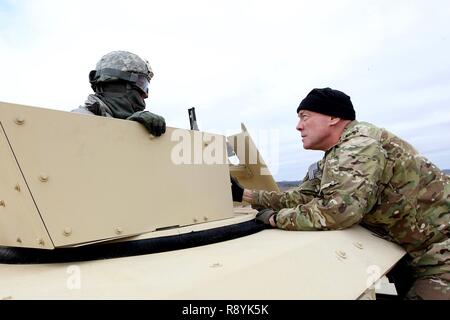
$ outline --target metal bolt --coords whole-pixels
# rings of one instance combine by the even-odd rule
[[[346,259],[347,257],[346,253],[342,251],[336,251],[336,253],[339,258]]]
[[[22,117],[18,117],[15,119],[15,123],[18,125],[23,125],[25,123],[25,119]]]
[[[361,242],[358,242],[354,243],[354,246],[358,248],[359,249],[363,249],[363,244]]]
[[[63,234],[63,235],[67,237],[71,235],[72,233],[72,229],[69,227],[68,227],[64,229]]]
[[[2,207],[6,207],[6,204],[4,200],[0,200],[0,206]]]
[[[47,182],[48,182],[49,178],[46,174],[41,174],[39,178],[40,181],[44,183]]]
[[[117,235],[121,235],[123,233],[123,229],[119,227],[118,226],[115,230],[115,232]]]
[[[38,244],[41,246],[45,246],[45,244],[44,240],[40,238],[39,240],[38,238]]]
[[[19,192],[21,191],[20,185],[17,184],[15,187],[15,190]]]

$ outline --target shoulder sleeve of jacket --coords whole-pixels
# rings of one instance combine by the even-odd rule
[[[301,204],[294,208],[282,209],[277,216],[277,226],[282,229],[293,230],[328,230],[343,229],[360,222],[363,216],[372,209],[376,202],[377,198],[379,182],[386,162],[386,153],[379,142],[372,138],[363,136],[358,136],[340,144],[328,153],[325,159],[322,178],[318,195],[306,204]]]
[[[90,115],[94,115],[95,114],[90,111],[85,107],[83,106],[81,106],[77,108],[70,111],[70,112],[84,114]]]

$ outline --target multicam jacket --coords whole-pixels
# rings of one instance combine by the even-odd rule
[[[343,229],[359,223],[404,247],[413,259],[413,263],[416,267],[425,266],[428,274],[450,272],[450,250],[449,232],[450,210],[450,177],[443,174],[441,170],[419,154],[411,145],[393,134],[368,123],[352,121],[345,129],[337,145],[326,152],[323,159],[311,167],[303,182],[295,189],[282,193],[253,190],[253,206],[257,208],[271,208],[277,211],[277,228],[289,230],[334,230]]]

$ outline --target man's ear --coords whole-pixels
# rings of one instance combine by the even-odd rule
[[[330,119],[330,125],[333,126],[337,125],[340,121],[341,120],[340,118],[331,116]]]

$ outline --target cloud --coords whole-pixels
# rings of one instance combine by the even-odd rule
[[[102,55],[113,50],[126,50],[134,52],[149,60],[155,73],[148,104],[149,109],[165,116],[170,126],[188,128],[187,107],[196,107],[200,129],[212,132],[238,131],[241,120],[254,131],[271,129],[280,131],[280,167],[276,176],[285,180],[303,175],[310,163],[322,155],[303,150],[295,128],[297,119],[294,111],[299,102],[312,88],[330,86],[344,91],[352,97],[359,118],[388,129],[417,144],[432,161],[435,154],[428,150],[439,150],[439,165],[449,168],[450,163],[442,159],[450,159],[449,141],[435,137],[449,137],[448,117],[450,56],[450,23],[447,16],[450,8],[448,1],[359,1],[355,0],[335,1],[208,1],[204,0],[182,1],[88,1],[24,0],[20,1],[0,1],[0,52],[2,76],[0,80],[0,100],[69,111],[80,105],[91,91],[87,76]],[[427,148],[427,141],[418,138],[417,131],[433,140],[433,148]]]

